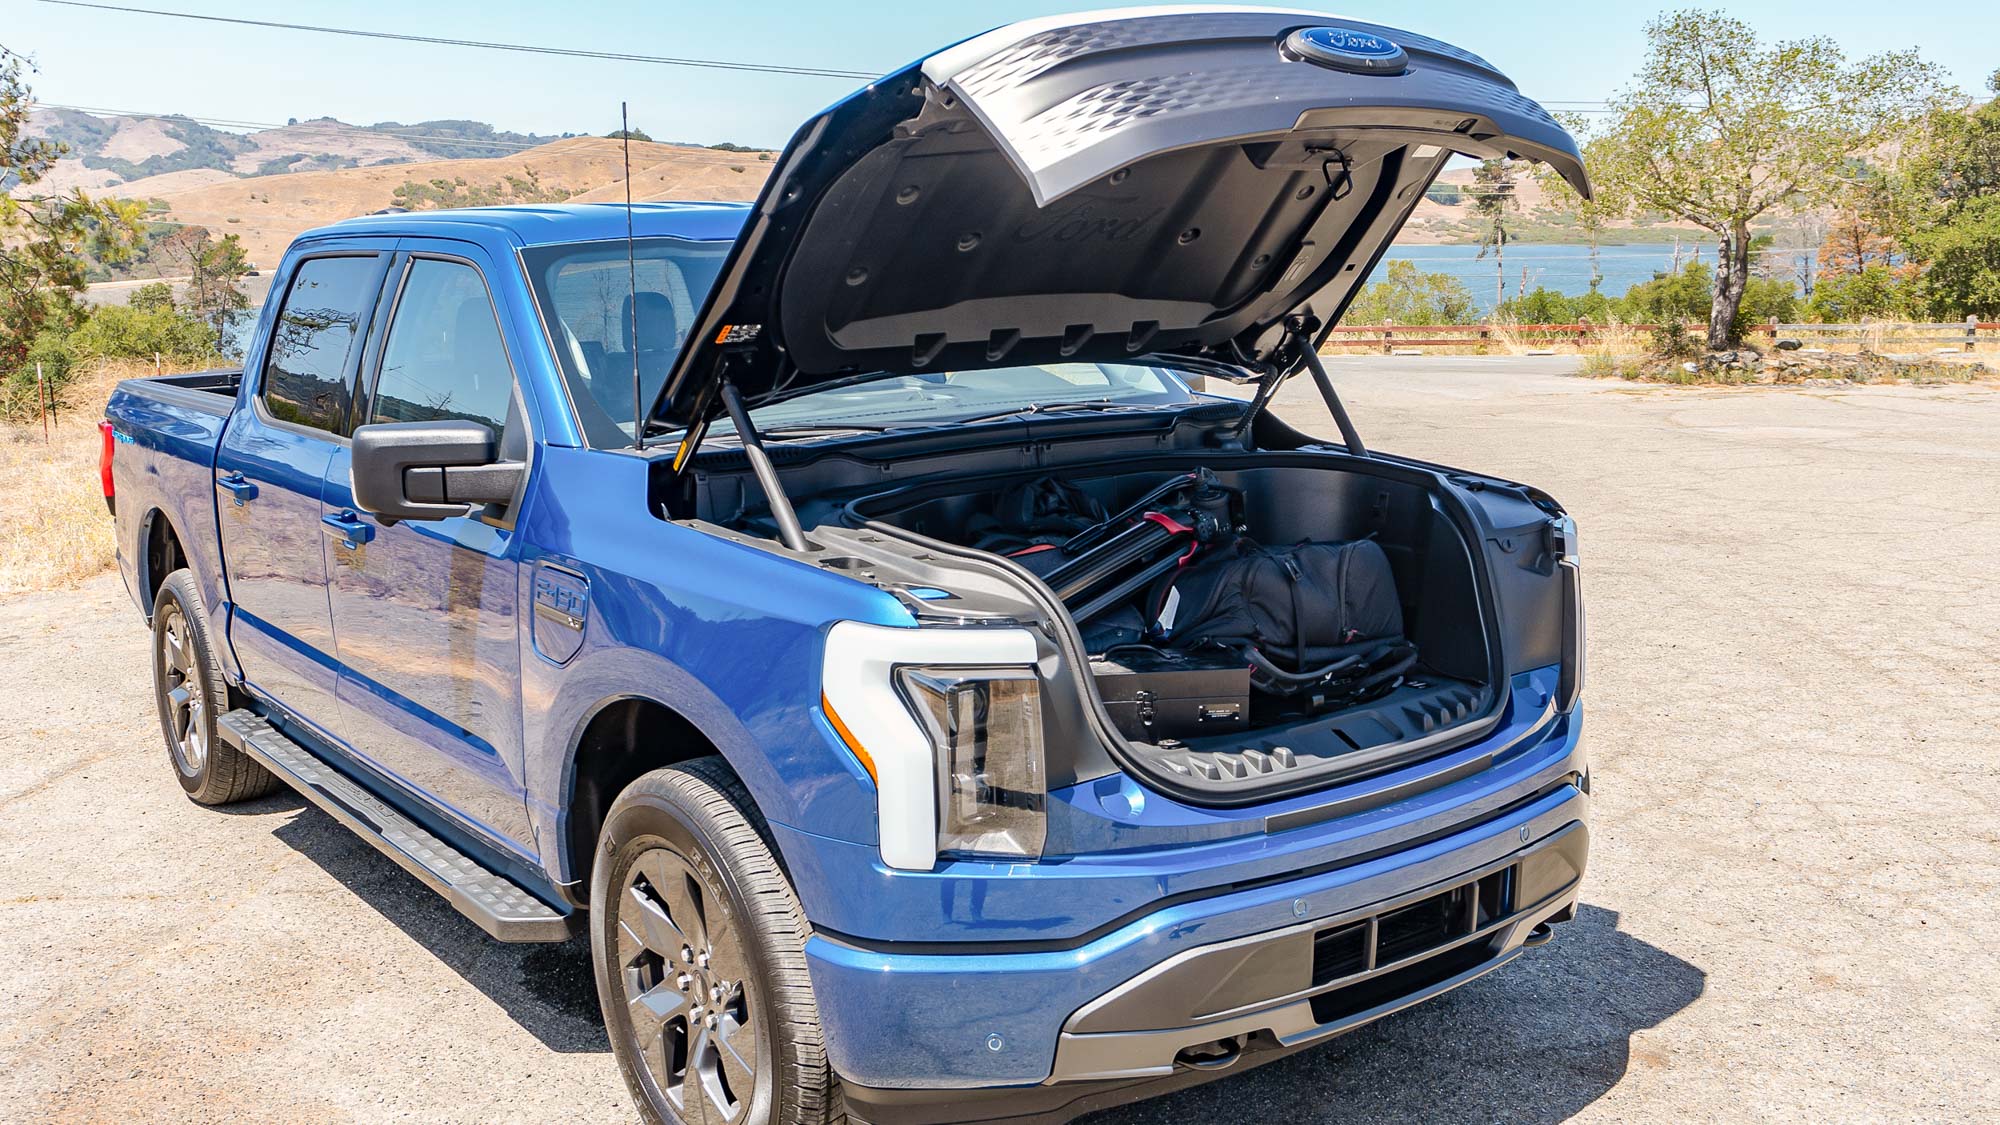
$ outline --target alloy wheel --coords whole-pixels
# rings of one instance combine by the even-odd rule
[[[626,1009],[647,1081],[685,1122],[742,1121],[755,1094],[758,1056],[756,1011],[743,944],[721,903],[713,902],[687,860],[670,849],[656,848],[641,855],[626,874],[617,909],[617,961]]]
[[[209,703],[204,671],[195,650],[187,619],[178,604],[166,608],[159,646],[170,738],[177,766],[189,777],[198,775],[209,757],[207,714]]]

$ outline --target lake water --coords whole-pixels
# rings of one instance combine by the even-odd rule
[[[1524,268],[1527,292],[1541,286],[1572,295],[1588,292],[1591,270],[1589,246],[1585,245],[1521,243],[1509,246],[1505,255],[1505,292],[1510,299],[1521,289]],[[1384,258],[1410,260],[1423,270],[1449,274],[1466,283],[1482,312],[1491,310],[1494,302],[1495,263],[1491,256],[1479,260],[1476,245],[1394,245],[1387,252]],[[1620,297],[1632,286],[1673,268],[1674,244],[1603,245],[1599,249],[1599,266],[1604,278],[1600,288],[1607,296]],[[1698,248],[1702,262],[1715,262],[1714,244],[1682,240],[1681,255],[1684,264]],[[1790,255],[1779,255],[1767,263],[1788,271],[1791,265]]]
[[[1574,295],[1588,292],[1591,269],[1588,245],[1521,243],[1508,248],[1505,259],[1506,295],[1511,298],[1521,288],[1525,268],[1527,292],[1539,286]],[[1476,245],[1393,245],[1384,258],[1412,260],[1422,270],[1451,274],[1466,284],[1482,314],[1493,307],[1495,266],[1492,258],[1478,259]],[[1622,296],[1629,288],[1673,267],[1674,244],[1605,245],[1599,248],[1599,266],[1604,276],[1601,289],[1610,297]],[[255,326],[257,310],[253,308],[232,323],[230,335],[240,348]],[[1681,246],[1683,263],[1700,251],[1701,261],[1714,262],[1714,246],[1684,240]],[[1768,263],[1788,271],[1792,264],[1790,255],[1781,255]],[[1380,266],[1371,280],[1380,276]]]

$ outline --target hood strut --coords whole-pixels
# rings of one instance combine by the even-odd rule
[[[766,494],[773,518],[777,523],[781,540],[788,549],[804,553],[808,549],[798,517],[783,487],[734,384],[726,382],[720,387],[720,397],[738,435],[753,472]]]
[[[1306,317],[1291,317],[1287,325],[1288,332],[1303,364],[1310,372],[1341,433],[1350,455],[1357,457],[1368,457],[1368,452],[1334,387],[1330,378],[1321,361],[1314,343],[1318,323]]]

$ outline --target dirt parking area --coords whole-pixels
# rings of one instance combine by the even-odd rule
[[[1207,1087],[1092,1117],[1093,1124],[1214,1121],[1995,1120],[2000,1102],[2000,386],[1725,390],[1650,388],[1566,377],[1572,359],[1395,358],[1334,360],[1331,367],[1372,446],[1537,483],[1569,505],[1581,525],[1591,621],[1586,733],[1597,777],[1595,852],[1580,917],[1552,945],[1450,995],[1318,1049]],[[289,794],[220,812],[187,803],[170,776],[151,705],[144,632],[114,575],[71,593],[0,600],[0,681],[10,685],[0,736],[0,1118],[19,1121],[628,1120],[630,1113],[598,1022],[583,948],[497,945],[372,849]],[[1280,412],[1310,432],[1333,432],[1303,380],[1280,397]]]

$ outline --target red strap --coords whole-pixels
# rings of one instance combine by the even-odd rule
[[[1058,544],[1038,544],[1022,549],[1007,553],[1007,557],[1019,557],[1045,551],[1057,549]]]

